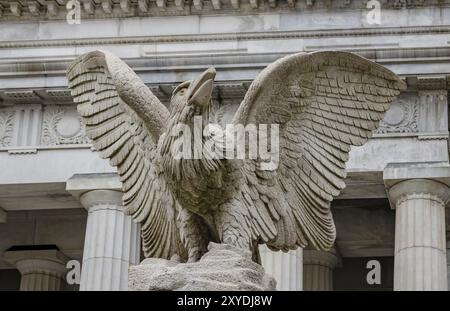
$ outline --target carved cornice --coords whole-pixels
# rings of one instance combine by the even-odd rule
[[[441,75],[437,76],[428,76],[416,77],[412,76],[406,78],[406,80],[410,89],[421,90],[450,90],[450,75]]]
[[[359,9],[366,8],[367,1],[355,0],[273,0],[266,1],[256,0],[234,0],[228,1],[214,0],[110,0],[79,0],[82,18],[101,18],[147,16],[191,15],[212,14],[230,14],[254,12],[265,12],[297,10],[344,9]],[[65,5],[68,1],[54,0],[31,0],[11,1],[0,0],[0,20],[34,19],[47,20],[65,18],[67,13]],[[448,5],[450,1],[446,0],[381,0],[382,8],[391,9],[411,8],[436,5]]]
[[[55,88],[43,89],[39,88],[37,89],[30,89],[0,90],[0,107],[7,107],[16,104],[28,104],[65,105],[69,105],[73,104],[72,98],[70,92],[67,88]],[[221,83],[219,82],[215,84],[213,92],[213,98],[217,99],[219,97],[224,100],[243,99],[243,98],[247,90],[252,81],[243,81],[241,82]],[[149,85],[150,90],[164,103],[167,103],[170,99],[173,90],[179,83],[172,83],[174,84]]]
[[[243,52],[239,54],[227,53],[219,49],[213,52],[196,51],[178,55],[159,53],[136,58],[124,59],[131,68],[140,75],[144,75],[172,73],[175,67],[182,74],[196,73],[208,66],[214,65],[218,71],[243,70],[252,70],[257,72],[276,60],[290,53],[285,52],[269,53],[247,53]],[[409,64],[414,65],[427,65],[437,63],[447,64],[450,60],[450,47],[409,48],[371,46],[361,47],[341,46],[339,47],[323,47],[323,49],[343,50],[355,53],[382,64],[406,66]],[[38,80],[44,75],[64,78],[66,69],[76,56],[59,59],[49,59],[41,57],[26,62],[26,66],[17,66],[23,60],[11,58],[0,63],[0,79],[6,80],[10,77],[31,77]],[[68,89],[50,89],[38,90],[31,93],[16,89],[2,90],[0,87],[0,106],[2,98],[5,102],[39,102],[52,100],[56,103],[60,103],[70,97]],[[409,89],[450,89],[450,76],[436,72],[440,76],[432,75],[425,75],[418,77],[410,74],[406,77]],[[440,66],[434,66],[434,70],[439,70]],[[229,83],[234,80],[223,80]]]
[[[69,105],[73,104],[72,98],[70,92],[67,88],[39,88],[35,89],[28,89],[0,90],[0,107],[7,107],[16,104],[22,104]],[[221,82],[216,82],[213,91],[213,99],[220,99],[222,105],[225,102],[230,105],[239,103],[243,98],[252,81],[247,80],[245,81]],[[450,74],[449,76],[417,77],[410,76],[406,78],[409,91],[413,91],[450,90]],[[168,84],[153,84],[147,85],[150,89],[163,103],[167,103],[171,96],[173,90],[179,83],[170,83]],[[400,99],[398,105],[404,104],[405,99]],[[402,98],[409,95],[405,94]]]
[[[225,33],[190,34],[134,37],[94,38],[57,39],[53,40],[34,40],[12,41],[4,41],[0,42],[0,49],[21,48],[50,47],[80,46],[101,45],[118,45],[141,44],[190,42],[226,41],[243,40],[297,39],[331,37],[350,37],[361,36],[384,35],[404,35],[427,34],[446,34],[450,33],[450,26],[422,26],[420,27],[384,27],[364,28],[346,29],[312,30],[275,31],[257,32]],[[430,48],[422,48],[425,50]]]

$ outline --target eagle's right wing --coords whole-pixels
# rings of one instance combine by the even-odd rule
[[[407,86],[394,73],[382,66],[352,53],[322,51],[311,53],[298,53],[281,58],[263,70],[251,85],[234,118],[234,124],[252,125],[279,125],[279,146],[271,146],[273,152],[279,155],[279,165],[270,170],[261,169],[264,162],[259,159],[245,161],[241,168],[245,181],[241,187],[246,207],[253,223],[255,235],[272,248],[285,250],[310,245],[317,249],[326,250],[331,248],[335,240],[336,233],[331,210],[331,202],[345,186],[346,166],[352,146],[360,146],[366,143],[395,98]]]
[[[140,222],[143,241],[143,249],[146,257],[156,257],[168,259],[176,254],[183,258],[185,254],[176,223],[178,212],[178,205],[165,181],[152,163],[154,157],[159,136],[163,133],[169,112],[151,92],[139,78],[123,61],[111,54],[101,51],[94,51],[78,57],[69,67],[67,75],[72,96],[86,125],[86,133],[103,158],[108,158],[111,165],[117,167],[122,185],[124,204],[136,222]]]

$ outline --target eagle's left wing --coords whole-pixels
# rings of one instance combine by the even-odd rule
[[[246,160],[241,169],[244,175],[241,190],[242,200],[248,211],[247,215],[251,218],[253,238],[258,238],[260,242],[267,243],[270,248],[286,250],[309,244],[318,249],[327,250],[333,245],[336,233],[330,207],[331,202],[345,186],[344,179],[346,175],[345,164],[348,159],[351,146],[361,146],[367,141],[397,95],[405,88],[405,84],[393,73],[382,66],[354,54],[342,52],[318,52],[310,54],[302,53],[285,57],[268,66],[253,82],[234,117],[233,124],[278,124],[280,133],[279,144],[279,167],[272,171],[262,170],[260,160]]]
[[[68,85],[78,110],[86,126],[86,134],[92,141],[93,145],[103,158],[107,158],[112,166],[116,167],[122,184],[124,206],[135,221],[141,223],[141,230],[143,250],[146,257],[157,257],[169,259],[176,254],[184,259],[186,251],[181,241],[177,221],[180,207],[162,175],[155,165],[158,139],[164,132],[169,114],[168,110],[125,63],[110,53],[103,51],[93,51],[80,56],[71,64],[67,71]]]

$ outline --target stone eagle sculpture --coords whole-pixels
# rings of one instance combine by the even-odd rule
[[[273,170],[261,170],[260,159],[175,159],[170,151],[175,140],[167,133],[179,123],[192,124],[193,117],[205,114],[211,99],[215,70],[210,67],[194,81],[183,82],[173,90],[169,111],[130,68],[116,56],[104,51],[94,51],[78,57],[70,66],[67,73],[71,93],[86,126],[86,131],[95,148],[116,167],[123,186],[123,203],[136,222],[140,222],[144,256],[193,262],[198,261],[206,251],[209,242],[224,243],[252,251],[254,260],[258,261],[258,244],[266,243],[271,250],[286,250],[309,246],[321,250],[330,250],[335,240],[336,232],[329,203],[344,189],[345,167],[351,146],[361,146],[369,139],[397,95],[405,88],[405,84],[392,72],[380,65],[352,53],[330,51],[294,54],[277,60],[262,71],[252,83],[232,120],[232,124],[279,124],[279,166]]]

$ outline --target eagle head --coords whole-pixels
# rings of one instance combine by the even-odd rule
[[[211,67],[206,70],[194,81],[186,81],[180,84],[174,89],[171,100],[171,105],[172,115],[174,116],[184,111],[193,110],[200,113],[206,108],[207,108],[210,102],[213,89],[213,85],[216,72],[217,71]],[[183,121],[182,119],[177,121]]]
[[[209,110],[216,70],[211,67],[206,70],[194,81],[186,81],[178,85],[173,92],[170,104],[170,115],[166,127],[166,131],[160,140],[161,145],[160,148],[164,170],[171,173],[178,182],[183,177],[189,177],[202,171],[206,172],[216,170],[219,166],[219,161],[215,159],[201,158],[195,156],[203,145],[204,141],[208,138],[201,134],[200,139],[194,139],[197,131],[194,127],[198,128],[198,121],[201,120],[201,133],[203,133],[204,127],[209,124]],[[180,138],[189,131],[188,141]],[[186,149],[191,157],[184,157]],[[178,158],[173,154],[183,154],[182,158]],[[200,142],[202,146],[198,146]]]

